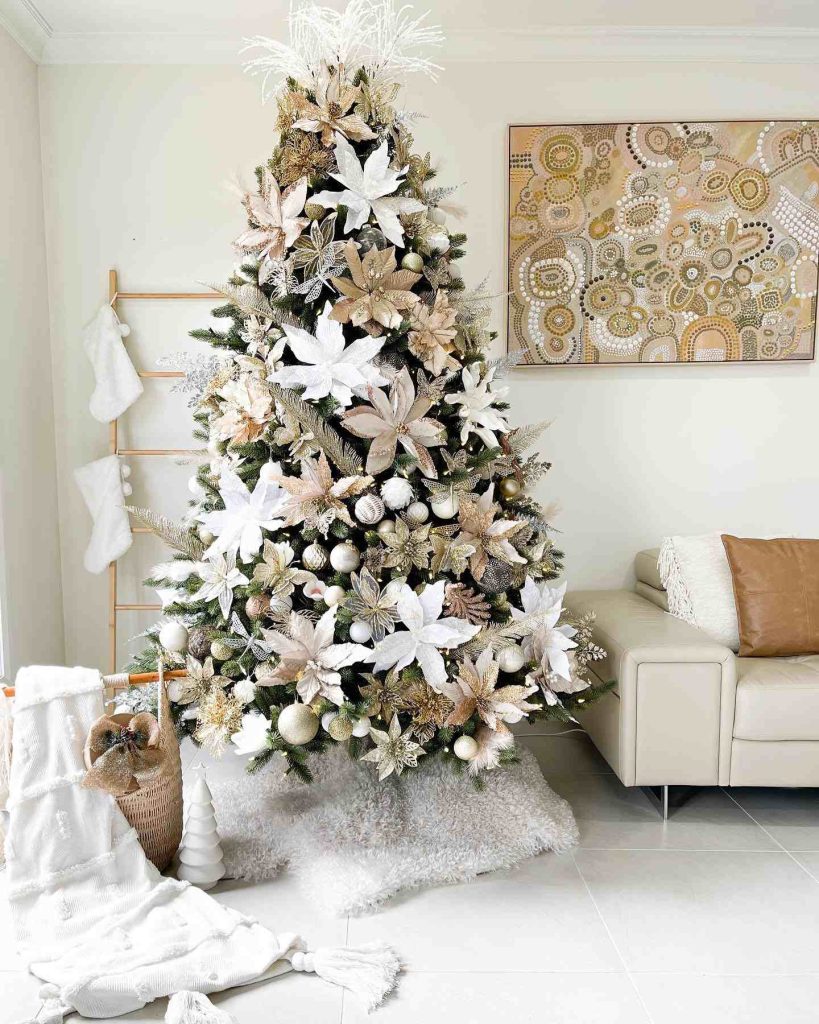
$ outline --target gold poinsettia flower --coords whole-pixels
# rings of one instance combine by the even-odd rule
[[[387,328],[398,328],[402,321],[401,311],[409,309],[419,303],[419,297],[410,290],[421,276],[408,270],[397,270],[394,246],[380,251],[374,247],[367,252],[362,261],[354,242],[350,240],[343,251],[352,277],[331,277],[332,283],[345,296],[336,303],[331,314],[331,319],[363,328],[371,335],[378,336]]]
[[[332,151],[325,149],[314,135],[296,131],[285,136],[270,161],[270,168],[283,188],[294,184],[303,178],[313,182],[327,175],[333,165]]]
[[[186,659],[187,676],[174,680],[169,687],[169,695],[174,702],[178,704],[186,705],[200,701],[209,695],[214,689],[223,689],[230,683],[229,679],[215,672],[213,661],[212,657],[207,657],[203,663],[189,655]]]
[[[444,683],[443,688],[445,694],[456,706],[445,722],[449,726],[463,725],[476,713],[493,731],[508,732],[508,724],[518,723],[529,711],[537,710],[538,705],[526,702],[525,698],[538,690],[537,686],[508,685],[496,689],[500,665],[493,658],[491,647],[487,647],[474,664],[467,655],[460,663],[455,681]]]
[[[355,525],[345,505],[345,500],[361,492],[372,484],[372,478],[368,476],[349,476],[335,482],[326,455],[322,451],[317,459],[306,458],[301,461],[301,478],[283,476],[280,480],[281,487],[290,495],[281,510],[286,518],[286,526],[293,526],[303,522],[310,528],[317,530],[326,536],[331,523],[337,519],[352,527]]]
[[[304,583],[312,578],[312,574],[305,570],[298,569],[292,565],[295,554],[293,548],[286,542],[274,542],[269,539],[264,539],[263,560],[255,565],[252,580],[261,584],[265,591],[275,598],[284,598],[292,594],[296,584]]]
[[[366,472],[375,475],[388,469],[394,463],[398,442],[417,461],[423,475],[428,478],[437,479],[437,471],[428,448],[445,444],[445,428],[440,421],[424,416],[432,405],[428,398],[416,398],[414,384],[407,368],[403,367],[393,380],[388,397],[382,389],[370,388],[369,394],[372,405],[361,405],[345,411],[342,422],[344,427],[358,437],[372,439],[367,457]]]
[[[450,305],[445,291],[438,291],[432,307],[420,302],[413,307],[411,319],[411,330],[408,337],[410,351],[421,360],[426,369],[437,375],[441,374],[445,369],[460,369],[460,363],[451,356],[457,331],[455,324],[457,317],[457,310]]]
[[[219,414],[212,420],[212,426],[217,438],[235,445],[256,440],[263,432],[272,415],[272,398],[267,384],[252,374],[243,374],[237,379],[230,379],[216,391],[216,401]]]
[[[333,136],[336,131],[353,141],[375,140],[376,136],[358,113],[350,113],[351,108],[360,98],[360,89],[344,81],[343,69],[330,69],[325,66],[317,82],[314,93],[315,103],[299,93],[290,93],[288,99],[299,115],[299,119],[293,123],[293,127],[309,133],[318,133],[324,146],[329,147],[333,141]]]
[[[419,742],[424,743],[431,739],[437,730],[443,727],[448,717],[453,711],[453,702],[445,695],[434,690],[423,678],[412,683],[403,697],[401,710],[406,711],[411,717],[413,734]]]
[[[360,673],[361,677],[367,680],[366,684],[359,686],[360,695],[367,703],[367,714],[373,718],[381,716],[385,722],[389,723],[395,713],[404,708],[406,686],[403,681],[400,673],[394,669],[390,669],[384,678],[372,673]]]
[[[459,511],[459,525],[462,531],[455,539],[457,543],[472,545],[475,549],[469,560],[470,571],[477,582],[483,577],[489,558],[497,558],[507,563],[525,564],[526,560],[512,546],[510,539],[526,527],[527,523],[511,520],[495,519],[501,507],[493,501],[494,485],[490,485],[486,492],[476,501],[462,501]]]
[[[389,550],[384,560],[384,568],[395,568],[405,575],[414,567],[425,570],[429,567],[429,554],[432,549],[432,545],[429,539],[430,527],[426,525],[411,527],[402,519],[397,519],[395,525],[395,531],[385,535],[382,539]]]

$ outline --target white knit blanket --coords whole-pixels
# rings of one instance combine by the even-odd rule
[[[17,674],[14,716],[14,742],[9,801],[10,825],[6,843],[10,904],[20,950],[32,973],[58,987],[61,1015],[75,1010],[87,1017],[109,1017],[139,1009],[154,999],[188,989],[204,992],[218,991],[290,970],[289,957],[304,948],[297,935],[275,935],[252,919],[222,905],[188,884],[162,877],[146,859],[136,838],[111,795],[79,786],[84,773],[82,747],[90,725],[104,711],[101,676],[93,670],[32,667]]]

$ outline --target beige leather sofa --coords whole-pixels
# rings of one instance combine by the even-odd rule
[[[819,787],[819,656],[788,658],[743,658],[667,612],[667,601],[656,566],[657,550],[637,555],[635,590],[598,590],[569,593],[565,603],[573,613],[596,612],[595,637],[608,653],[606,659],[592,666],[600,681],[616,680],[615,690],[587,709],[581,723],[625,786],[659,787],[667,814],[669,786],[750,786]]]

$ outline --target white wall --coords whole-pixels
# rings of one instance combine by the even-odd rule
[[[40,69],[50,267],[68,660],[103,663],[106,584],[82,573],[81,552],[86,532],[85,514],[70,477],[71,467],[105,451],[105,433],[84,411],[92,380],[79,348],[79,327],[104,297],[106,268],[117,265],[127,287],[182,287],[225,276],[232,262],[231,240],[242,225],[242,210],[221,186],[235,172],[250,173],[272,146],[273,110],[259,107],[257,84],[230,67],[72,66]],[[654,544],[666,533],[724,528],[743,533],[787,531],[815,536],[819,490],[813,441],[819,432],[819,368],[752,366],[521,369],[511,377],[515,421],[554,418],[542,449],[554,464],[539,496],[560,502],[559,539],[568,554],[568,574],[574,586],[611,586],[627,582],[635,549]],[[429,113],[417,126],[418,146],[438,158],[442,180],[461,182],[471,249],[463,269],[474,282],[487,273],[496,293],[504,287],[505,127],[511,121],[535,121],[814,116],[819,68],[802,65],[648,63],[455,64],[436,83],[410,81],[406,106]],[[183,331],[202,322],[203,310],[140,310],[135,350],[177,349]],[[180,512],[183,487],[151,495],[157,484],[143,475],[135,497]],[[172,428],[158,397],[139,414],[156,435]],[[497,300],[496,323],[503,326],[503,301]],[[173,414],[187,424],[182,404]]]
[[[0,164],[0,402],[0,601],[5,596],[6,671],[11,677],[18,666],[29,663],[61,663],[64,657],[51,368],[49,343],[47,270],[45,249],[39,127],[37,67],[10,36],[0,27],[0,67],[4,84],[0,94],[0,140],[3,156]]]

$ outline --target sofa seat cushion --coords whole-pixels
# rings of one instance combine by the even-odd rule
[[[806,655],[792,658],[738,658],[734,737],[739,739],[771,741],[819,741],[819,655]]]

